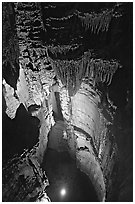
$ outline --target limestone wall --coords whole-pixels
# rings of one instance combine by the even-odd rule
[[[94,186],[97,192],[100,201],[105,201],[108,186],[111,185],[110,180],[113,169],[115,162],[117,151],[117,146],[111,138],[114,136],[110,136],[109,126],[107,125],[113,124],[105,116],[104,112],[99,108],[100,100],[100,96],[97,91],[95,91],[91,84],[85,82],[85,80],[83,81],[79,90],[74,96],[70,98],[65,88],[61,89],[60,95],[61,97],[61,105],[65,123],[67,124],[67,133],[69,149],[70,153],[75,156],[78,167],[84,172],[88,175]]]
[[[35,158],[36,152],[36,148],[38,147],[34,146],[32,150],[28,151],[25,150],[20,156],[18,155],[14,155],[14,156],[3,168],[3,172],[2,193],[2,201],[7,202],[31,202],[36,200],[39,201],[44,197],[44,200],[49,201],[49,199],[45,192],[45,188],[49,183],[47,178],[45,174],[40,167],[36,157]]]

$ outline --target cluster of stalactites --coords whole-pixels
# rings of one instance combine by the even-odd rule
[[[68,52],[72,52],[76,50],[81,46],[77,44],[73,44],[71,45],[56,45],[58,46],[51,45],[47,47],[48,51],[55,55],[56,56],[58,56],[58,54],[62,54],[66,55]]]
[[[82,77],[84,74],[83,69],[80,69],[81,65],[81,61],[77,61],[69,60],[71,61],[62,60],[64,61],[58,60],[57,61],[53,61],[53,67],[61,81],[64,86],[68,89],[69,93],[70,96],[74,95],[77,90],[77,89],[80,85]]]
[[[92,32],[95,33],[99,33],[99,31],[104,32],[104,31],[108,31],[109,26],[112,18],[113,16],[113,9],[111,10],[107,10],[97,14],[98,13],[84,13],[84,16],[78,15],[81,21],[83,28],[84,26],[86,30],[91,29]]]
[[[109,9],[102,10],[102,11],[98,13],[94,12],[87,13],[83,13],[77,10],[73,11],[75,12],[69,15],[64,17],[58,18],[51,17],[47,18],[48,26],[52,21],[61,22],[70,20],[75,17],[81,21],[82,27],[86,28],[84,29],[86,30],[90,29],[93,33],[97,33],[97,35],[100,31],[102,32],[106,31],[107,32],[109,28],[110,23],[113,17],[114,18],[118,18],[122,16],[121,12],[119,11],[116,12],[115,10],[117,10],[116,7],[120,8],[118,7],[122,4],[118,3],[116,3],[115,6]],[[62,28],[62,29],[65,27],[57,28],[53,27],[52,29],[54,29],[58,30]]]
[[[100,82],[105,83],[109,86],[111,84],[112,78],[114,74],[118,68],[121,68],[121,66],[117,61],[113,60],[109,61],[110,60],[95,59],[91,59],[88,63],[86,70],[86,72],[85,76],[90,77],[92,77],[94,80],[95,84],[96,84]]]
[[[114,7],[113,8],[104,10],[99,13],[92,12],[90,13],[84,13],[82,17],[82,15],[79,11],[78,13],[78,17],[81,21],[82,25],[85,29],[85,30],[92,29],[90,30],[94,33],[98,33],[97,34],[101,31],[102,32],[106,31],[107,32],[109,28],[112,18],[118,18],[122,16],[122,14],[119,10],[119,5],[120,7],[121,3],[116,3]]]
[[[113,75],[120,66],[120,65],[117,61],[111,60],[113,61],[108,61],[106,60],[89,58],[89,54],[87,53],[85,53],[82,58],[77,61],[73,60],[51,60],[52,64],[52,65],[58,76],[61,80],[64,86],[65,85],[66,86],[69,92],[69,95],[72,96],[76,93],[79,88],[83,78],[87,77],[88,78],[92,78],[93,80],[94,85],[95,85],[100,82],[105,83],[108,85],[110,85],[112,80]]]

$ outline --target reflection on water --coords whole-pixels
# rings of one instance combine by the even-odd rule
[[[47,188],[46,190],[49,197],[53,202],[83,202],[88,201],[86,202],[98,201],[98,199],[94,188],[88,177],[78,169],[77,168],[75,160],[72,159],[67,151],[68,147],[67,140],[63,133],[66,128],[63,119],[60,106],[59,93],[55,91],[55,94],[52,94],[52,101],[54,116],[54,118],[56,122],[49,133],[48,138],[48,148],[45,154],[44,159],[42,166],[46,173],[50,184]]]
[[[98,201],[98,199],[95,190],[88,177],[78,169],[77,168],[75,161],[71,158],[68,152],[58,152],[55,150],[48,148],[44,158],[43,167],[43,168],[46,172],[50,184],[47,188],[47,193],[51,200],[51,201],[56,202],[87,202]]]

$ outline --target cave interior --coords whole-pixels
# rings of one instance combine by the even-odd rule
[[[120,202],[133,201],[133,2],[2,2],[2,9],[2,202],[45,202],[93,202],[97,201],[114,202]]]

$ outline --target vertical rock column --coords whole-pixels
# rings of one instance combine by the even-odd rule
[[[36,2],[29,2],[23,3],[19,2],[15,3],[16,17],[17,32],[19,40],[20,56],[19,61],[24,73],[28,91],[28,96],[24,103],[27,108],[31,106],[36,105],[40,106],[39,110],[34,111],[31,115],[38,117],[40,120],[40,128],[39,143],[37,151],[37,158],[40,164],[42,162],[43,156],[46,149],[48,139],[47,138],[48,133],[50,129],[54,122],[52,114],[52,105],[49,101],[50,95],[50,87],[53,83],[53,78],[55,75],[53,70],[49,70],[45,69],[49,66],[46,56],[46,50],[42,43],[40,38],[42,33],[44,29],[43,23],[41,17],[40,4]]]
[[[16,89],[12,88],[12,83],[7,84],[7,80],[3,80],[4,92],[4,97],[6,101],[6,114],[12,119],[16,117],[16,111],[22,102],[28,112],[29,111],[32,116],[37,116],[40,120],[40,127],[39,142],[34,146],[30,149],[23,149],[22,155],[14,155],[10,160],[7,165],[4,165],[3,170],[3,196],[3,201],[17,201],[15,202],[49,200],[46,195],[45,190],[46,186],[48,185],[48,181],[44,173],[40,167],[46,147],[47,143],[47,135],[50,129],[53,124],[52,107],[51,103],[48,102],[49,100],[50,91],[49,88],[53,82],[53,78],[55,75],[53,71],[47,71],[46,68],[45,49],[43,48],[39,38],[38,37],[40,33],[38,33],[42,27],[42,22],[40,18],[40,9],[36,3],[15,3],[16,17],[17,33],[19,41],[19,45],[20,53],[19,59],[20,67],[19,77],[17,82]],[[34,105],[37,107],[38,105],[38,109],[31,110]],[[11,54],[15,55],[19,53],[12,53],[16,51],[12,49]]]
[[[71,156],[71,157],[75,158],[76,156],[76,143],[74,135],[74,129],[72,123],[72,114],[71,97],[69,95],[68,91],[65,86],[64,87],[59,79],[60,100],[61,102],[61,107],[64,120],[65,125],[66,127],[66,131],[64,133],[67,139],[68,146],[69,152]]]
[[[106,191],[105,187],[104,178],[101,167],[99,161],[98,154],[99,132],[100,120],[100,116],[98,110],[98,102],[100,102],[100,98],[99,97],[89,84],[82,82],[81,87],[77,93],[72,98],[72,124],[74,127],[74,132],[76,136],[76,158],[78,167],[85,173],[88,175],[94,186],[100,201],[103,201],[105,198],[105,191]]]
[[[82,171],[88,175],[93,184],[95,188],[100,201],[105,201],[108,190],[111,186],[113,169],[115,164],[117,152],[117,146],[113,134],[109,128],[110,125],[112,125],[112,119],[113,117],[109,111],[107,113],[108,107],[104,111],[99,108],[99,104],[101,103],[99,93],[93,89],[92,85],[84,80],[81,85],[81,87],[77,93],[73,96],[71,101],[72,105],[72,124],[74,128],[74,133],[76,136],[76,158],[78,166]]]
[[[67,129],[66,131],[69,148],[69,152],[76,158],[77,165],[82,171],[88,175],[94,186],[96,190],[98,197],[100,201],[105,201],[108,193],[112,187],[112,183],[114,167],[116,162],[117,151],[117,147],[113,133],[111,131],[111,125],[113,125],[113,116],[109,108],[103,108],[104,105],[101,103],[99,91],[95,89],[90,80],[89,82],[84,79],[79,90],[73,97],[69,97],[67,89],[60,83],[60,95],[62,111],[64,120],[66,124]],[[109,107],[112,107],[111,102]]]

